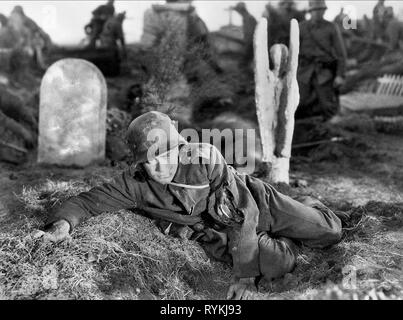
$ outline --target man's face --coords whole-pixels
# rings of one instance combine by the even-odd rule
[[[311,11],[311,16],[314,21],[317,21],[322,20],[325,13],[326,9],[319,9]]]
[[[150,178],[159,183],[164,185],[172,182],[178,168],[179,158],[179,147],[175,147],[169,151],[158,156],[154,159],[150,161],[144,162],[143,166]]]

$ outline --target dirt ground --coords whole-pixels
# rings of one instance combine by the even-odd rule
[[[4,206],[0,234],[0,298],[8,299],[223,299],[230,276],[230,268],[208,259],[197,244],[182,240],[167,238],[148,220],[128,212],[102,215],[77,228],[68,242],[55,245],[42,242],[36,235],[50,209],[65,198],[103,182],[107,181],[124,167],[96,166],[83,169],[72,169],[37,166],[34,154],[30,163],[19,167],[0,163],[0,199]],[[360,138],[367,145],[364,150],[342,149],[335,145],[326,150],[327,157],[313,162],[303,157],[295,157],[292,162],[291,187],[285,191],[293,195],[312,195],[322,200],[333,209],[348,211],[352,216],[351,225],[345,230],[342,243],[326,250],[301,249],[296,270],[282,279],[271,282],[261,281],[256,299],[403,299],[403,161],[403,140],[401,136],[374,134],[360,134]],[[354,151],[352,158],[347,155],[348,150]]]

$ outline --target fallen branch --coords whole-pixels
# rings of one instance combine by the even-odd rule
[[[365,44],[371,45],[372,46],[376,46],[388,49],[390,47],[386,44],[381,42],[381,43],[370,39],[354,36],[349,36],[350,40],[354,42],[359,42]]]
[[[291,147],[294,149],[308,147],[318,145],[330,143],[339,142],[347,140],[348,139],[336,137],[327,140],[323,140],[311,142],[296,144]]]
[[[23,153],[28,153],[28,150],[24,148],[16,146],[16,145],[9,143],[6,142],[2,140],[0,140],[0,145],[16,150]]]

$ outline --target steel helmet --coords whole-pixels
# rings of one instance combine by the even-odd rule
[[[127,135],[127,141],[133,153],[134,163],[135,165],[152,160],[157,156],[187,142],[179,133],[174,125],[172,120],[165,114],[155,111],[148,112],[138,117],[132,121],[128,128]]]
[[[325,11],[328,8],[326,4],[325,0],[310,0],[309,3],[309,11],[320,10],[324,9]]]

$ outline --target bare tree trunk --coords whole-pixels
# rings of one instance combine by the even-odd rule
[[[255,73],[256,95],[256,106],[262,144],[263,157],[262,161],[267,166],[268,174],[268,178],[275,183],[289,183],[289,166],[291,154],[291,147],[294,128],[294,117],[296,109],[299,103],[299,90],[297,80],[297,75],[299,48],[299,27],[298,23],[294,18],[291,22],[290,41],[289,50],[285,45],[279,44],[273,45],[270,50],[270,56],[274,64],[272,69],[270,68],[269,55],[267,48],[267,20],[262,18],[257,27],[255,34]]]

